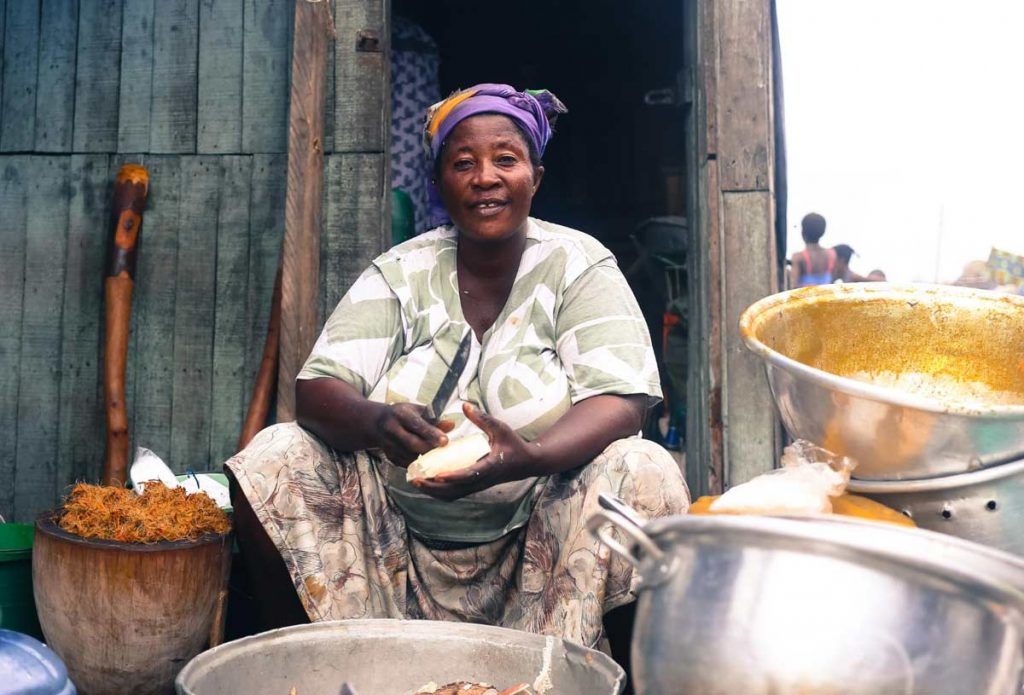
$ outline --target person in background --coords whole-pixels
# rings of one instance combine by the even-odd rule
[[[879,269],[875,269],[870,271],[867,277],[867,281],[872,282],[883,282],[887,281],[887,277],[883,271]]]
[[[858,274],[853,272],[850,268],[850,262],[855,252],[853,248],[846,244],[839,244],[832,249],[835,255],[835,262],[832,274],[832,282],[866,282],[867,278]]]
[[[969,262],[965,265],[959,278],[953,284],[958,286],[990,290],[995,289],[997,285],[993,280],[988,266],[985,261],[977,260]]]
[[[819,243],[826,230],[826,219],[818,213],[809,213],[801,220],[801,232],[805,245],[805,249],[793,255],[791,262],[791,286],[795,288],[831,283],[836,262],[836,256],[833,250],[822,248]]]

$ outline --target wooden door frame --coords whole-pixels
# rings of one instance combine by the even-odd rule
[[[772,0],[684,0],[687,59],[693,76],[693,107],[687,129],[691,234],[690,311],[690,374],[688,379],[687,476],[694,495],[714,494],[773,468],[781,439],[773,402],[760,361],[744,348],[738,329],[738,316],[751,302],[779,290],[779,260],[776,161],[776,49],[774,37],[774,4]]]

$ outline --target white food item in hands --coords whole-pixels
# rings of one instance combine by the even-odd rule
[[[436,448],[418,457],[407,469],[407,482],[419,478],[429,479],[444,474],[460,470],[474,465],[478,460],[490,452],[490,446],[487,436],[482,433],[476,433],[467,437],[449,441],[446,446]]]

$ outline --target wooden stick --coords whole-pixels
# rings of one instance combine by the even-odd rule
[[[319,300],[319,266],[324,158],[322,148],[327,52],[333,33],[333,19],[327,2],[298,1],[295,5],[289,122],[288,167],[284,238],[282,248],[281,321],[277,403],[277,420],[282,422],[295,420],[294,382],[315,341]]]
[[[273,290],[271,312],[263,354],[250,403],[237,446],[237,450],[241,451],[261,429],[265,427],[270,408],[271,397],[276,383],[280,338],[281,308],[281,283],[282,271],[280,265],[276,275]]]
[[[146,168],[135,164],[124,164],[118,173],[115,183],[112,206],[113,230],[105,277],[105,315],[104,390],[107,427],[107,446],[102,480],[105,485],[123,485],[127,478],[129,450],[125,381],[129,329],[138,243],[142,225],[142,216],[147,201],[149,180]]]

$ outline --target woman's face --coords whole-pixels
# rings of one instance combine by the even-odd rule
[[[494,114],[483,114],[465,119],[453,129],[442,152],[437,183],[441,199],[453,221],[462,234],[479,241],[500,241],[511,237],[524,228],[533,197],[539,187],[544,167],[534,168],[530,160],[528,146],[520,132],[509,118]]]

